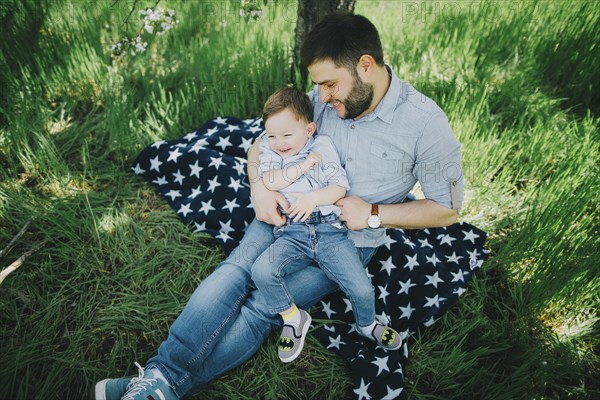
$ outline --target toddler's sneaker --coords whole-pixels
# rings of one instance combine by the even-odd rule
[[[300,315],[300,322],[297,326],[290,324],[284,324],[282,332],[278,342],[278,354],[281,361],[287,363],[294,361],[299,356],[304,344],[306,335],[311,323],[312,319],[309,313],[299,308]]]
[[[401,347],[402,341],[398,333],[393,329],[377,322],[372,330],[371,335],[378,344],[383,347],[387,350],[396,350]]]

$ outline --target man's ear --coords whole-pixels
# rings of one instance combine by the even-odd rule
[[[373,57],[368,54],[363,54],[359,59],[357,65],[357,72],[361,78],[366,77],[373,75],[375,71],[376,63]]]
[[[316,131],[316,123],[314,122],[310,122],[307,126],[307,133],[308,137],[311,137]]]

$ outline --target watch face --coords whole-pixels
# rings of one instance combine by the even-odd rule
[[[377,215],[371,215],[368,219],[368,226],[371,228],[379,228],[381,224],[381,220],[379,216]]]

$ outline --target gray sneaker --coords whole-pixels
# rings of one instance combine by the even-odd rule
[[[301,320],[298,329],[291,325],[284,324],[282,332],[278,342],[278,356],[282,362],[287,363],[294,361],[299,356],[304,344],[306,335],[312,320],[311,316],[306,311],[299,309],[301,316]]]
[[[396,350],[401,347],[402,341],[398,333],[393,329],[389,327],[383,325],[377,322],[371,333],[371,335],[378,344],[387,350]]]

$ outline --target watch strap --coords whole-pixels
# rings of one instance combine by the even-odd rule
[[[371,215],[375,215],[379,216],[379,213],[378,204],[372,204],[371,207]]]

